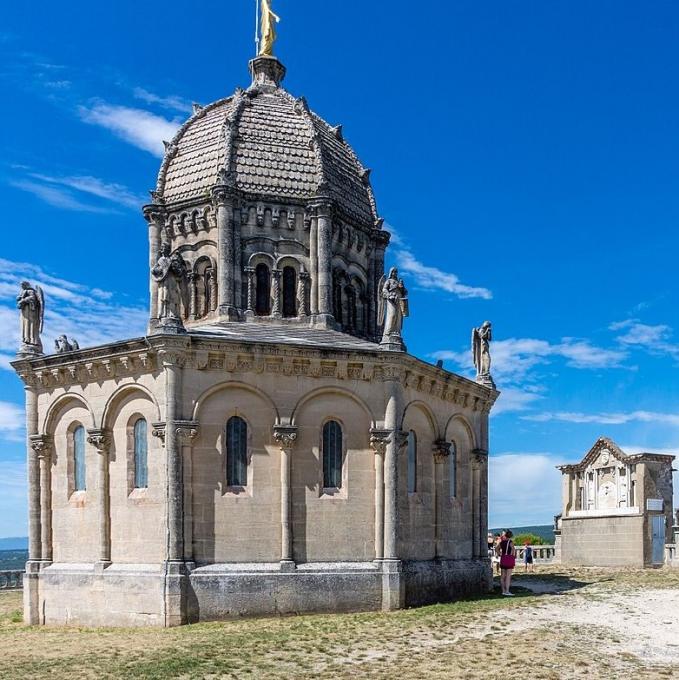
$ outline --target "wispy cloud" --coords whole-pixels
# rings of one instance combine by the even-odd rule
[[[437,290],[450,293],[462,299],[478,298],[488,300],[492,299],[492,292],[486,288],[469,286],[462,283],[457,275],[425,264],[414,255],[411,249],[391,224],[386,224],[386,228],[391,234],[392,253],[399,268],[401,274],[411,277],[415,285],[430,290]]]
[[[42,183],[25,179],[18,180],[10,180],[9,185],[33,195],[49,205],[62,209],[79,212],[83,212],[103,214],[113,212],[113,209],[88,204],[80,200],[70,191],[64,188],[56,186],[52,186]]]
[[[651,325],[645,324],[637,319],[629,319],[624,321],[614,323],[609,326],[609,330],[616,332],[625,331],[616,338],[620,344],[624,346],[641,348],[651,354],[658,355],[670,355],[675,359],[679,359],[679,345],[670,341],[672,334],[672,328],[666,324]]]
[[[140,305],[127,305],[119,303],[110,292],[92,288],[51,275],[35,265],[0,259],[0,325],[5,331],[0,337],[0,368],[10,368],[9,361],[13,359],[20,343],[18,312],[13,304],[22,280],[27,279],[42,286],[46,296],[45,329],[43,341],[46,353],[52,352],[54,339],[64,333],[77,339],[81,347],[94,346],[112,341],[144,334],[147,320],[147,310]]]
[[[137,210],[144,202],[144,198],[134,194],[125,186],[114,183],[108,183],[98,178],[91,176],[53,176],[37,173],[29,173],[32,178],[46,183],[65,187],[106,200],[121,206]]]
[[[667,424],[674,426],[679,426],[679,414],[638,410],[629,412],[607,412],[593,413],[571,412],[548,412],[522,416],[523,420],[538,422],[548,422],[553,421],[582,424],[623,425],[634,422]]]
[[[178,111],[184,113],[189,113],[193,110],[191,103],[178,96],[160,96],[140,87],[136,87],[133,91],[134,97],[148,104],[159,106],[163,108]]]
[[[493,415],[495,416],[504,413],[514,413],[526,411],[532,407],[535,403],[544,398],[542,391],[531,386],[524,387],[502,387],[500,396],[493,408]]]
[[[23,409],[12,403],[0,401],[0,432],[4,433],[11,432],[23,429],[25,425]]]
[[[98,103],[90,107],[80,106],[79,111],[81,119],[85,122],[108,129],[122,139],[131,144],[158,157],[162,157],[164,153],[163,141],[172,139],[180,124],[176,119],[172,121],[142,109],[111,105],[106,103]]]
[[[24,461],[14,461],[0,460],[0,537],[23,536],[27,535],[27,490],[26,467]]]

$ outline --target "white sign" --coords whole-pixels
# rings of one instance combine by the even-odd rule
[[[647,499],[647,511],[658,511],[662,512],[664,508],[664,503],[662,499]]]

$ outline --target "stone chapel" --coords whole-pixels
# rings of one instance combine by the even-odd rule
[[[331,126],[282,87],[286,68],[273,54],[262,53],[250,62],[251,85],[207,106],[199,106],[167,145],[151,203],[144,208],[149,238],[150,317],[147,336],[84,349],[63,346],[59,354],[45,355],[38,343],[25,345],[13,365],[25,385],[28,441],[30,551],[25,582],[25,616],[28,623],[106,626],[177,625],[232,616],[313,611],[385,610],[445,600],[488,589],[491,577],[486,551],[488,431],[489,412],[498,395],[490,379],[472,381],[409,355],[399,332],[407,311],[407,293],[395,270],[385,277],[385,251],[389,242],[370,186],[370,174],[345,140],[341,126]]]

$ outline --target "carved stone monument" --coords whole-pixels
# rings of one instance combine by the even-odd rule
[[[157,332],[162,333],[185,333],[181,314],[182,305],[184,280],[186,276],[186,266],[181,256],[176,252],[172,254],[170,246],[167,242],[161,245],[159,258],[155,266],[152,270],[152,275],[158,286],[158,315],[159,321]]]
[[[69,341],[68,337],[64,333],[58,337],[60,338],[55,339],[55,350],[57,354],[61,354],[73,351],[80,350],[79,343],[73,338]]]
[[[394,267],[390,270],[388,278],[383,277],[379,286],[378,315],[378,323],[384,328],[380,345],[384,349],[392,351],[407,351],[402,338],[403,319],[409,316],[408,294],[402,279],[398,278],[398,269]]]
[[[489,321],[485,321],[479,328],[474,328],[472,332],[472,349],[473,359],[476,370],[476,381],[479,383],[495,389],[495,384],[490,372],[491,364],[490,343],[492,340],[492,326]]]
[[[39,285],[33,286],[25,280],[21,284],[21,290],[17,298],[17,307],[20,311],[21,323],[21,345],[18,355],[22,356],[39,355],[44,352],[40,335],[43,329],[44,319],[44,294]]]

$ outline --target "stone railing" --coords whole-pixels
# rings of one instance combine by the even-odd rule
[[[535,564],[543,563],[541,564],[551,563],[555,557],[555,545],[536,545],[531,547],[533,551],[533,560]],[[525,550],[525,546],[516,546],[516,557],[517,565],[523,563]]]
[[[15,590],[22,589],[24,572],[23,570],[4,570],[0,572],[0,590]]]

